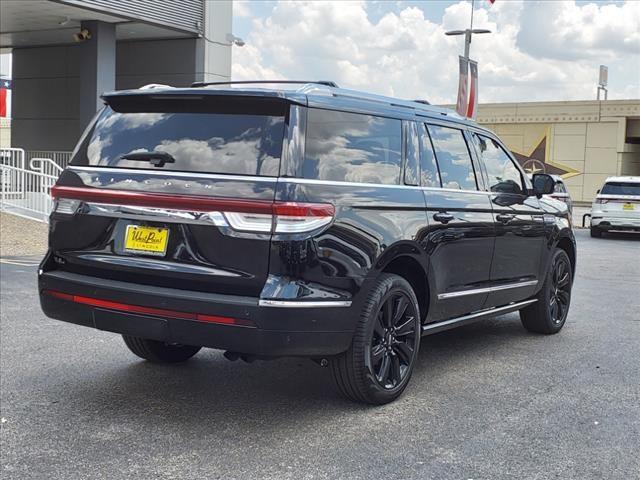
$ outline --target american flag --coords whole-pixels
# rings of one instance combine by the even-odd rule
[[[12,81],[9,79],[0,79],[0,117],[7,117],[7,92],[11,89],[12,85]]]

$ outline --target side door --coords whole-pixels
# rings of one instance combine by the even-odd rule
[[[494,248],[494,230],[491,203],[488,192],[483,190],[482,179],[473,164],[469,146],[461,129],[439,124],[420,124],[421,144],[421,183],[424,192],[429,225],[426,246],[429,257],[429,275],[431,295],[431,307],[427,321],[435,321],[455,317],[481,309],[487,299],[492,256]]]
[[[497,140],[473,131],[470,135],[481,165],[490,193],[496,239],[491,270],[491,290],[484,307],[498,306],[525,299],[533,295],[540,280],[541,262],[545,239],[544,212],[537,198],[528,195],[529,185],[524,175],[516,163]]]

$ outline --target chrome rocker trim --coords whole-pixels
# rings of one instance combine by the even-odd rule
[[[328,307],[350,307],[352,303],[351,301],[305,301],[283,300],[278,300],[260,299],[258,303],[259,306],[269,307],[292,308],[305,308]]]
[[[472,289],[447,293],[438,294],[437,298],[440,300],[459,297],[463,296],[479,294],[488,293],[505,290],[530,286],[534,286],[538,284],[538,280],[532,280],[528,281],[520,282],[509,284],[490,287],[476,289]]]
[[[428,335],[433,334],[484,319],[516,311],[537,301],[537,299],[532,299],[521,302],[513,303],[505,306],[492,308],[448,320],[427,324],[422,326],[422,335]]]

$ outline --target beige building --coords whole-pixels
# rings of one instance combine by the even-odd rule
[[[528,172],[542,171],[563,176],[573,199],[577,201],[591,201],[607,176],[618,175],[640,175],[640,100],[611,100],[607,101],[581,101],[483,104],[478,107],[478,122],[496,132],[513,152]]]
[[[11,145],[11,119],[4,117],[0,117],[0,148],[9,148]]]

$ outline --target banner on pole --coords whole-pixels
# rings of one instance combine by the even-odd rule
[[[457,113],[462,116],[466,116],[467,110],[468,94],[467,90],[468,78],[468,74],[469,64],[468,59],[462,56],[459,56],[459,83],[456,110]]]
[[[466,113],[466,117],[473,119],[475,119],[477,115],[478,91],[478,65],[476,61],[470,60],[469,61],[470,79],[470,83],[468,105]]]

